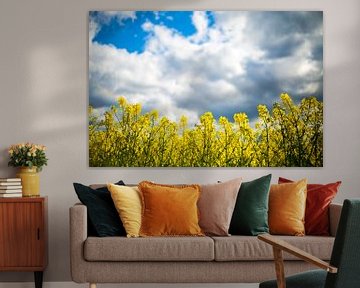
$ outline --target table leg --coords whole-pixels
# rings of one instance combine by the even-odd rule
[[[34,272],[35,284],[35,288],[42,288],[43,280],[43,271],[36,271]]]

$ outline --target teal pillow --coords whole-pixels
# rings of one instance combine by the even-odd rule
[[[255,236],[262,233],[269,233],[268,220],[268,205],[269,193],[271,178],[271,174],[267,175],[249,182],[243,182],[240,187],[230,225],[229,233],[233,235],[251,235]]]

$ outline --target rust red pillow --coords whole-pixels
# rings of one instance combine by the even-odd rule
[[[305,217],[305,234],[308,235],[329,236],[329,205],[336,195],[338,188],[342,181],[338,181],[334,183],[322,184],[307,184],[307,195]],[[278,184],[286,183],[293,182],[293,181],[285,178],[279,177]]]

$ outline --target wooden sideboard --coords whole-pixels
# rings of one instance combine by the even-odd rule
[[[48,251],[47,244],[47,197],[23,197],[19,198],[0,198],[0,271],[34,271],[35,283],[35,288],[41,288],[43,280],[43,272],[47,265]]]

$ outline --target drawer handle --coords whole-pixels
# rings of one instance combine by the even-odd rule
[[[38,227],[37,232],[37,240],[40,240],[40,230]]]

